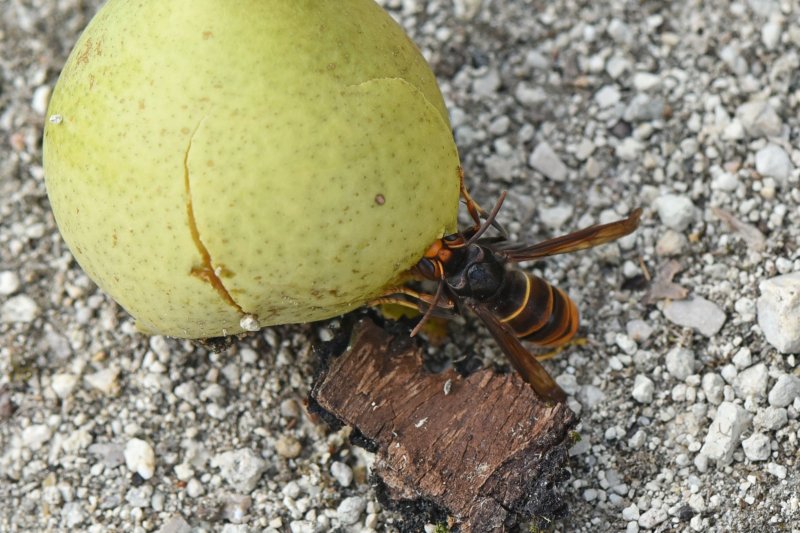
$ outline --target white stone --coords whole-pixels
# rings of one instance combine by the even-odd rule
[[[638,508],[635,503],[627,507],[622,510],[622,515],[623,519],[627,521],[631,521],[638,520],[640,513]]]
[[[21,435],[22,442],[26,447],[32,451],[36,451],[42,448],[45,443],[51,439],[52,431],[46,424],[34,424],[23,429]]]
[[[769,404],[774,407],[786,407],[792,404],[796,398],[800,397],[800,377],[789,374],[782,374],[777,380],[775,384],[770,391],[768,397]]]
[[[723,379],[720,375],[713,373],[708,373],[702,376],[702,387],[706,397],[709,402],[716,405],[720,404],[722,402],[725,383]]]
[[[768,463],[766,468],[768,472],[776,477],[781,480],[786,478],[787,472],[787,468],[782,465],[774,463]]]
[[[50,85],[44,85],[37,87],[33,94],[31,103],[31,107],[35,112],[41,116],[45,115],[49,101],[51,92],[51,88]]]
[[[648,91],[660,85],[662,79],[658,75],[647,72],[636,72],[632,78],[632,82],[635,89],[639,91]]]
[[[343,462],[336,461],[331,464],[330,471],[332,476],[336,479],[340,486],[345,487],[349,487],[353,479],[353,473],[351,468]]]
[[[655,387],[653,381],[645,375],[639,374],[636,375],[632,392],[632,396],[637,402],[645,404],[652,402]]]
[[[770,446],[770,440],[768,436],[762,433],[755,433],[748,438],[742,441],[742,446],[747,458],[752,461],[763,461],[768,459],[771,451]]]
[[[641,514],[638,520],[638,526],[648,529],[652,529],[668,519],[668,514],[666,510],[660,506],[656,508],[652,508]]]
[[[679,380],[684,380],[690,375],[694,373],[695,358],[694,354],[691,350],[681,347],[675,347],[666,354],[665,361],[667,371],[674,377]]]
[[[653,327],[643,320],[639,319],[635,319],[628,322],[626,326],[627,335],[633,340],[637,342],[641,342],[649,338],[653,332]]]
[[[662,224],[669,228],[679,231],[683,231],[694,221],[695,215],[695,208],[690,198],[684,196],[672,194],[666,194],[656,199],[654,204]]]
[[[677,325],[693,328],[705,336],[710,337],[717,333],[722,327],[726,319],[725,313],[714,303],[704,298],[698,296],[694,296],[685,300],[680,300],[665,302],[663,311],[666,318]]]
[[[757,308],[758,322],[768,342],[782,353],[795,353],[800,352],[800,272],[794,272],[762,281],[759,285],[761,294],[757,301]]]
[[[129,470],[136,473],[145,480],[149,479],[153,476],[156,466],[154,450],[148,442],[137,438],[133,438],[127,442],[124,452],[124,456],[126,465]]]
[[[0,274],[0,295],[8,296],[14,293],[19,289],[21,284],[19,277],[16,272],[10,271],[2,271]]]
[[[233,451],[224,452],[215,456],[211,459],[211,466],[220,469],[220,473],[225,480],[229,484],[238,492],[242,494],[246,494],[252,491],[258,483],[262,475],[267,470],[267,463],[251,450],[246,448]]]
[[[78,382],[78,376],[67,373],[61,373],[59,374],[55,374],[52,378],[51,387],[57,396],[62,399],[69,397],[74,389]]]
[[[769,375],[766,364],[759,363],[748,368],[738,373],[734,381],[734,390],[739,397],[743,399],[749,397],[764,398],[766,395]]]
[[[354,496],[343,499],[337,508],[337,517],[343,525],[352,525],[358,522],[366,507],[366,499],[360,496]]]
[[[754,427],[758,429],[760,428],[770,431],[775,431],[785,426],[789,422],[786,408],[770,406],[759,410],[758,411],[753,420]]]
[[[541,207],[539,210],[539,220],[547,226],[553,229],[559,229],[573,216],[574,209],[571,205],[561,204],[553,207]]]
[[[599,89],[594,95],[594,99],[601,108],[607,108],[620,102],[621,94],[618,88],[612,85],[606,85]]]
[[[780,183],[785,185],[790,176],[794,168],[789,156],[783,148],[775,144],[770,143],[757,152],[755,158],[755,166],[758,173],[766,177],[771,177],[775,179]]]
[[[110,367],[88,375],[84,376],[84,380],[90,387],[99,391],[107,395],[115,394],[119,389],[118,377],[121,369],[114,367]]]
[[[761,38],[763,43],[768,50],[774,50],[779,44],[782,32],[781,24],[775,20],[771,20],[763,25],[761,31]]]
[[[36,319],[40,313],[40,309],[34,300],[27,295],[21,294],[7,299],[0,308],[0,322],[7,323],[29,323]]]
[[[730,463],[734,452],[740,441],[740,436],[749,424],[750,418],[747,412],[740,406],[727,401],[720,404],[715,417],[709,429],[700,452],[703,455],[724,465]]]
[[[567,178],[568,172],[568,168],[550,146],[547,142],[540,142],[533,151],[529,159],[528,163],[531,167],[540,172],[546,177],[555,181],[563,181]]]
[[[782,130],[782,122],[779,116],[767,101],[760,100],[756,100],[740,105],[736,111],[736,115],[748,135],[752,137],[775,137],[780,135]]]

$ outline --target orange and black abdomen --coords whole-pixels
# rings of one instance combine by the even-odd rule
[[[506,272],[505,282],[498,292],[486,303],[501,321],[507,323],[519,338],[544,347],[552,347],[561,345],[569,341],[576,333],[579,323],[579,314],[576,306],[564,292],[540,278],[517,269],[511,269]]]

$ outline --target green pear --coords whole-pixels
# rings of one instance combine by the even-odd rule
[[[44,134],[44,165],[49,198],[60,231],[80,265],[95,282],[134,316],[141,331],[185,338],[202,338],[242,332],[268,325],[313,321],[358,308],[401,280],[434,240],[455,230],[459,197],[458,157],[442,97],[427,63],[399,26],[373,0],[110,0],[90,23],[73,50],[53,92]]]

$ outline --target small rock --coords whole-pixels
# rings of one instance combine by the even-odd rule
[[[146,508],[150,506],[153,489],[152,485],[144,484],[139,486],[130,488],[125,495],[125,499],[132,507],[139,508]]]
[[[756,153],[755,160],[755,166],[758,173],[766,177],[772,177],[782,184],[786,184],[793,170],[793,165],[789,156],[783,148],[774,144],[768,144]]]
[[[154,451],[151,445],[145,441],[137,438],[133,438],[127,442],[124,452],[124,456],[126,465],[129,470],[138,474],[142,478],[146,480],[151,478],[154,473],[156,465]]]
[[[564,391],[569,395],[574,396],[578,392],[579,388],[577,381],[577,379],[574,374],[562,373],[554,379]]]
[[[775,431],[784,427],[788,422],[787,410],[784,408],[770,406],[759,410],[754,417],[753,422],[755,428],[761,428],[770,431]]]
[[[737,369],[742,369],[751,366],[752,362],[752,354],[750,349],[746,347],[743,347],[734,355],[731,361],[735,365]]]
[[[626,326],[627,335],[633,340],[637,342],[641,342],[647,340],[652,334],[654,330],[653,327],[643,320],[639,319],[635,319],[628,322]]]
[[[785,466],[774,463],[769,463],[767,466],[767,472],[773,475],[779,479],[785,479],[787,474],[787,469]]]
[[[800,378],[796,376],[788,374],[782,374],[777,380],[775,384],[770,391],[768,397],[769,404],[774,407],[786,407],[794,402],[796,398],[800,397]]]
[[[475,94],[484,98],[493,97],[502,84],[499,72],[495,69],[488,69],[482,77],[476,78],[473,82],[472,87]]]
[[[543,207],[539,209],[539,218],[542,223],[551,228],[556,229],[562,228],[568,219],[573,215],[574,207],[564,204],[548,208]]]
[[[668,514],[666,510],[660,507],[656,508],[652,508],[641,514],[638,520],[639,526],[644,528],[651,529],[667,520],[668,518]]]
[[[18,275],[12,271],[2,271],[0,274],[0,295],[7,296],[16,292],[20,287],[20,280]]]
[[[186,494],[191,498],[197,498],[203,494],[205,490],[201,482],[195,478],[191,478],[187,483],[186,488]]]
[[[665,362],[667,370],[671,375],[677,379],[682,381],[694,373],[695,357],[692,351],[682,347],[675,347],[668,352],[665,358]]]
[[[597,91],[594,96],[595,102],[602,108],[610,107],[620,102],[621,94],[618,88],[612,85],[606,85]]]
[[[515,90],[514,95],[518,102],[524,106],[528,106],[531,107],[543,104],[548,98],[547,92],[540,87],[533,87],[525,83],[519,83]]]
[[[76,501],[65,504],[61,511],[61,517],[62,523],[66,528],[68,530],[75,530],[86,518],[86,513],[82,506],[82,502]]]
[[[52,430],[47,425],[41,424],[34,424],[23,429],[21,435],[23,443],[29,450],[34,451],[41,449],[44,444],[49,441],[52,435]]]
[[[622,510],[622,515],[623,519],[627,521],[631,521],[638,520],[640,515],[640,511],[635,503],[627,507]]]
[[[641,142],[632,137],[627,137],[618,144],[615,149],[615,155],[625,161],[633,161],[639,159],[643,146]]]
[[[757,100],[743,104],[737,108],[736,115],[739,119],[747,134],[752,137],[775,137],[780,135],[782,130],[782,122],[779,116],[767,101]]]
[[[639,91],[648,91],[660,85],[662,79],[658,75],[647,72],[636,72],[632,78],[632,82],[635,89]]]
[[[119,389],[118,377],[121,369],[114,367],[109,367],[84,377],[85,382],[92,388],[98,390],[107,395],[114,395]]]
[[[712,178],[711,186],[712,190],[719,190],[729,192],[735,191],[738,187],[739,183],[738,177],[736,175],[729,172],[721,172]]]
[[[330,471],[332,475],[342,487],[349,487],[353,479],[353,473],[351,468],[343,462],[336,461],[331,464]]]
[[[623,114],[624,121],[632,122],[653,121],[663,118],[665,103],[664,99],[659,97],[652,97],[643,93],[639,93],[630,101]]]
[[[762,26],[761,33],[761,39],[763,43],[768,50],[774,50],[779,44],[782,32],[781,24],[774,20],[770,20]]]
[[[700,452],[707,457],[715,460],[722,465],[729,464],[732,460],[733,454],[740,441],[740,436],[749,423],[749,414],[740,406],[727,401],[720,404],[715,417],[709,429]]]
[[[294,399],[286,399],[281,402],[280,407],[280,413],[282,417],[289,418],[299,418],[301,414],[300,408],[297,403]]]
[[[229,494],[224,497],[223,515],[224,519],[235,524],[241,524],[246,522],[247,518],[247,514],[252,506],[252,498],[249,496],[234,494]]]
[[[568,168],[553,150],[547,142],[541,142],[536,146],[529,159],[528,164],[548,178],[557,181],[563,181],[567,178],[568,172]]]
[[[178,515],[174,516],[164,523],[162,527],[158,531],[158,533],[192,533],[193,529],[189,524],[182,516]]]
[[[251,450],[246,448],[215,455],[211,460],[211,466],[219,469],[222,476],[237,492],[245,494],[250,492],[254,489],[261,477],[267,468],[267,463]]]
[[[752,461],[763,461],[768,459],[771,453],[770,444],[770,440],[768,436],[762,433],[755,433],[748,438],[742,441],[742,446],[744,450],[746,457]]]
[[[757,316],[759,325],[763,331],[767,341],[778,350],[783,353],[793,353],[800,352],[800,272],[794,272],[762,281],[759,285],[761,294],[757,301]]]
[[[121,444],[113,443],[96,443],[89,446],[87,451],[92,454],[98,457],[101,463],[107,468],[112,469],[124,463],[125,461],[124,449]]]
[[[345,498],[339,505],[336,512],[338,520],[344,525],[352,525],[358,522],[362,513],[363,513],[366,508],[366,499],[360,496],[351,497]]]
[[[278,439],[275,445],[276,452],[282,457],[290,459],[298,457],[302,451],[302,444],[295,438],[285,434]]]
[[[635,378],[632,394],[633,397],[637,402],[645,404],[651,403],[653,399],[654,389],[654,384],[652,380],[646,376],[638,373]]]
[[[688,246],[688,239],[684,234],[671,229],[668,229],[657,241],[655,250],[657,255],[664,257],[676,256],[684,253]]]
[[[667,227],[680,232],[685,230],[693,221],[695,217],[695,208],[691,200],[685,196],[671,194],[667,194],[660,197],[655,200],[654,205],[663,224]]]
[[[698,296],[694,296],[686,300],[673,301],[665,303],[663,310],[665,317],[672,322],[681,326],[694,328],[705,336],[710,337],[717,333],[722,327],[726,319],[726,315],[717,305],[710,301]]]
[[[734,390],[738,397],[745,399],[748,397],[763,398],[766,396],[768,381],[768,372],[766,364],[762,363],[750,367],[738,373],[734,381]]]
[[[579,400],[587,410],[591,410],[605,400],[605,395],[601,389],[593,385],[585,385],[581,387],[578,397]]]
[[[720,375],[712,373],[708,373],[703,376],[701,384],[704,393],[708,401],[713,404],[718,405],[722,402],[725,383],[723,379]]]
[[[57,396],[62,399],[69,397],[74,389],[78,382],[78,376],[67,373],[60,373],[62,374],[57,374],[52,377],[51,387]]]
[[[34,300],[27,295],[21,294],[10,298],[5,301],[0,308],[0,322],[7,323],[29,323],[34,321],[40,314],[40,309]]]

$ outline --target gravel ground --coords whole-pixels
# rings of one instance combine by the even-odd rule
[[[558,531],[799,531],[800,380],[797,369],[800,346],[800,203],[797,138],[800,133],[800,16],[791,0],[693,2],[454,0],[384,0],[431,62],[447,99],[469,185],[479,201],[490,206],[504,188],[510,193],[500,217],[515,238],[533,241],[645,208],[643,225],[636,235],[608,246],[530,266],[568,291],[582,309],[584,345],[571,347],[547,365],[570,395],[570,404],[583,418],[570,466],[573,478],[562,487],[572,515],[554,526]],[[86,530],[93,531],[393,531],[400,517],[382,508],[368,482],[369,454],[348,444],[346,430],[333,433],[302,409],[316,361],[311,346],[330,337],[337,323],[278,327],[244,338],[220,355],[185,342],[136,334],[132,321],[82,273],[57,233],[45,194],[40,147],[46,102],[67,53],[100,2],[96,0],[3,0],[0,16],[0,400],[0,531]],[[430,355],[497,360],[497,347],[473,318],[452,325],[448,342]]]

